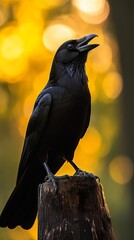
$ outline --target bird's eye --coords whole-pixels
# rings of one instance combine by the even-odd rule
[[[70,42],[67,46],[68,49],[73,49],[74,47],[75,46],[71,43]]]

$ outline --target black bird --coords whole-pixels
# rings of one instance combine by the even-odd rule
[[[91,102],[90,93],[88,87],[88,79],[85,72],[85,64],[88,52],[98,46],[98,44],[88,44],[88,42],[98,35],[92,34],[77,40],[71,40],[66,42],[60,46],[55,55],[52,66],[48,83],[39,95],[35,103],[33,111],[28,124],[18,172],[16,185],[0,217],[0,227],[5,227],[14,228],[18,225],[25,229],[31,228],[35,220],[37,212],[37,205],[38,185],[43,182],[46,175],[48,174],[53,183],[54,187],[56,187],[53,175],[57,172],[66,160],[74,167],[77,172],[80,169],[72,162],[75,150],[79,141],[84,135],[89,125],[91,109]],[[46,172],[44,169],[45,166]]]

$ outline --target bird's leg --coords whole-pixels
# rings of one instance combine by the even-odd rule
[[[69,160],[64,157],[64,160],[70,163],[73,168],[75,169],[76,173],[80,171],[83,171],[71,160]]]
[[[46,162],[44,162],[43,165],[47,173],[47,176],[50,181],[51,181],[53,186],[55,190],[57,190],[57,186],[54,175],[53,175],[48,166]]]
[[[66,180],[67,178],[71,179],[72,178],[68,175],[58,176],[54,176],[51,171],[47,163],[48,159],[48,154],[46,154],[46,159],[44,163],[43,161],[43,165],[47,173],[47,176],[45,178],[45,182],[47,180],[51,180],[52,183],[55,190],[56,192],[57,188],[56,180]],[[66,159],[65,160],[66,162]]]
[[[67,160],[75,170],[77,172],[82,171],[73,161],[69,161]]]

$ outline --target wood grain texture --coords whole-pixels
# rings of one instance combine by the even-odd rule
[[[114,236],[109,212],[107,204],[104,196],[104,192],[101,183],[93,177],[89,175],[88,177],[80,176],[74,176],[69,178],[56,180],[58,188],[56,193],[50,181],[45,182],[39,186],[38,218],[39,223],[38,232],[38,240],[115,240]]]

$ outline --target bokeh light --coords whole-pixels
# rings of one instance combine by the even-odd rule
[[[75,38],[75,33],[71,27],[61,24],[57,24],[53,25],[47,27],[43,35],[43,42],[46,48],[47,48],[52,51],[54,51],[65,41],[69,39],[71,39]],[[53,37],[54,36],[56,37]]]
[[[104,79],[102,84],[104,92],[107,97],[108,98],[112,100],[116,99],[120,94],[123,88],[123,83],[121,75],[117,72],[111,72],[107,74]]]
[[[132,162],[128,157],[124,156],[119,156],[112,160],[109,166],[110,176],[111,174],[112,179],[116,182],[120,184],[125,184],[127,183],[132,179],[134,171],[134,167]]]
[[[73,4],[77,7],[78,7],[78,9],[86,13],[93,15],[97,15],[101,12],[103,11],[105,4],[105,0],[82,0],[84,1],[78,0],[73,0]]]
[[[18,58],[24,51],[24,45],[22,39],[18,36],[14,34],[11,35],[3,39],[3,42],[1,48],[1,52],[4,58],[7,59],[11,60],[12,59]]]
[[[110,10],[108,2],[104,0],[83,0],[85,1],[77,0],[73,0],[73,4],[78,8],[81,19],[87,23],[94,24],[99,24],[105,21],[107,18],[109,14]]]

